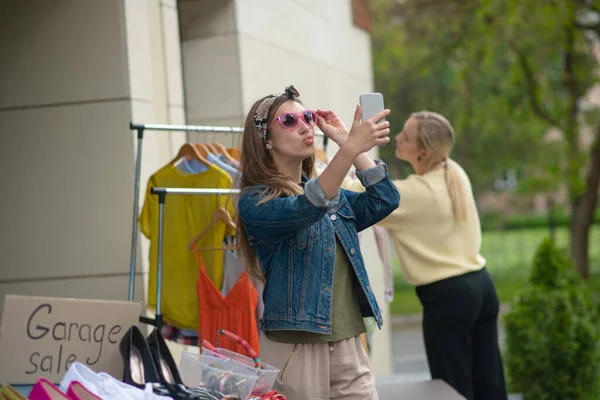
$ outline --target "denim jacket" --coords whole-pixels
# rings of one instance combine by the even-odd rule
[[[377,160],[377,166],[366,171],[356,171],[356,175],[367,190],[361,193],[341,189],[335,199],[327,200],[317,179],[309,180],[304,177],[304,194],[290,197],[282,197],[258,204],[266,187],[260,184],[245,189],[239,199],[238,208],[248,240],[255,250],[266,278],[263,294],[265,308],[261,322],[263,331],[278,330],[299,330],[325,334],[331,334],[331,320],[336,234],[348,256],[362,289],[358,296],[363,317],[374,317],[380,329],[383,323],[382,316],[371,288],[360,249],[358,233],[382,220],[399,206],[399,194],[388,174],[386,165]]]

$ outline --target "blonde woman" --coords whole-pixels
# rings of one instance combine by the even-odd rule
[[[469,178],[463,169],[448,157],[455,141],[452,125],[442,116],[436,113],[424,111],[413,114],[406,122],[403,129],[396,137],[396,157],[411,164],[415,172],[407,178],[394,181],[402,200],[398,208],[379,224],[387,228],[392,236],[405,280],[416,287],[416,292],[423,307],[423,334],[430,372],[433,379],[442,379],[468,399],[494,400],[507,398],[502,361],[498,344],[497,322],[499,302],[494,285],[485,267],[485,259],[480,255],[481,237],[480,223]]]

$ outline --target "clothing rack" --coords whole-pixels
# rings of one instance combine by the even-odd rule
[[[154,326],[158,328],[162,327],[161,299],[162,265],[163,239],[164,213],[164,207],[166,200],[167,194],[176,195],[231,195],[239,193],[240,189],[220,189],[200,188],[196,189],[190,188],[175,188],[153,187],[150,190],[153,195],[158,195],[158,199],[159,207],[158,211],[159,215],[158,240],[157,280],[156,309],[156,314],[154,319],[141,316],[140,321]]]
[[[137,124],[130,122],[130,130],[137,130],[137,148],[134,187],[134,197],[132,225],[131,253],[128,300],[133,302],[138,232],[138,219],[142,150],[142,144],[145,131],[173,131],[230,134],[239,134],[243,132],[243,128],[235,127],[180,125],[148,124]],[[158,328],[162,327],[161,300],[162,260],[164,209],[167,194],[178,195],[231,195],[239,193],[239,189],[179,188],[151,187],[151,193],[159,196],[159,229],[158,234],[159,238],[158,249],[156,314],[154,319],[141,316],[140,321],[154,326]],[[315,131],[315,135],[323,137],[323,147],[327,147],[328,138],[321,131]]]
[[[193,132],[211,133],[232,134],[239,134],[243,132],[243,128],[235,127],[203,126],[183,125],[140,124],[130,122],[130,130],[137,130],[137,148],[135,172],[132,226],[131,252],[128,301],[133,301],[137,250],[139,199],[142,152],[142,144],[145,131],[170,131]]]

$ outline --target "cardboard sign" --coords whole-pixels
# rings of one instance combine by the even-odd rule
[[[106,372],[118,378],[123,374],[123,362],[119,352],[119,342],[131,326],[138,324],[141,311],[141,302],[131,302],[91,300],[8,295],[5,297],[0,332],[0,381],[12,384],[33,384],[42,376],[56,383],[60,382],[70,365],[77,360],[97,372]]]

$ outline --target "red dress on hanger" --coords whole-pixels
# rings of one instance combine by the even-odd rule
[[[199,340],[204,339],[213,344],[218,343],[218,347],[228,349],[247,356],[247,351],[236,342],[222,335],[217,338],[217,332],[221,329],[228,330],[248,342],[255,351],[260,354],[260,346],[255,313],[258,302],[258,293],[246,271],[242,272],[236,282],[227,295],[223,296],[208,276],[203,259],[194,246],[193,250],[198,262],[198,273],[197,290],[199,306]]]

